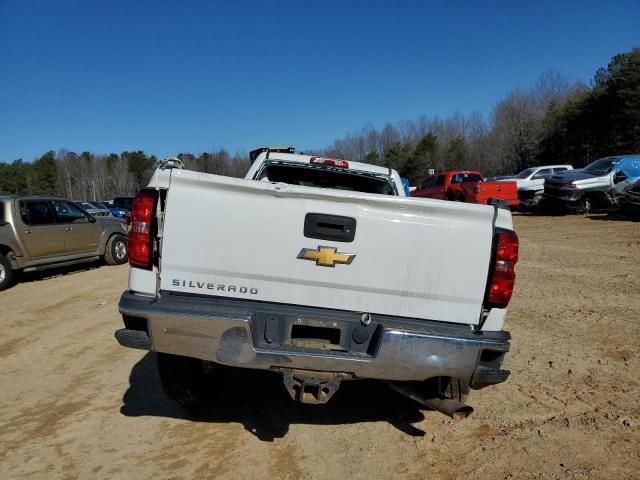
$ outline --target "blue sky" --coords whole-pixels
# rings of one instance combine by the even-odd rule
[[[606,65],[612,55],[640,45],[640,1],[603,2],[496,2],[412,1],[234,2],[92,1],[56,1],[0,0],[0,161],[31,160],[52,148],[107,153],[139,148],[162,157],[186,151],[197,153],[223,146],[233,153],[262,145],[291,144],[301,149],[321,147],[370,123],[377,127],[426,115],[448,116],[456,111],[489,113],[493,104],[514,87],[531,85],[545,70],[554,69],[569,78],[588,82],[598,67]]]

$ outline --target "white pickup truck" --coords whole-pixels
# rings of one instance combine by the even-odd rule
[[[511,337],[501,329],[513,288],[519,246],[509,210],[490,206],[405,197],[398,172],[383,167],[262,148],[252,153],[253,163],[244,180],[184,170],[176,159],[159,166],[147,187],[134,198],[129,239],[130,285],[118,304],[126,327],[115,332],[120,345],[158,352],[160,377],[167,393],[185,407],[198,410],[207,401],[220,365],[280,372],[292,399],[307,403],[326,403],[344,380],[367,378],[386,380],[399,391],[446,413],[471,411],[461,402],[469,391],[505,381],[510,373],[500,368]]]
[[[548,165],[528,168],[523,170],[513,177],[504,177],[499,181],[515,181],[517,186],[518,194],[518,198],[521,206],[534,206],[539,204],[543,196],[545,181],[555,175],[558,175],[573,170],[573,166],[568,164],[563,165]]]

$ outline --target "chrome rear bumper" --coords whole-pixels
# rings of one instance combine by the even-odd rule
[[[345,373],[349,378],[369,378],[400,381],[423,380],[433,377],[446,376],[468,380],[474,389],[505,381],[509,372],[500,368],[504,355],[509,349],[509,332],[475,332],[467,325],[386,316],[371,315],[370,325],[363,325],[360,313],[225,298],[163,293],[159,298],[152,298],[125,292],[118,305],[126,326],[115,334],[120,345],[197,358],[236,367],[282,371],[290,369]]]

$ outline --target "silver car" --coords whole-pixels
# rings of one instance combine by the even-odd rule
[[[76,201],[75,203],[88,213],[94,216],[100,217],[103,216],[113,216],[110,210],[106,208],[99,208],[89,202],[85,201]]]

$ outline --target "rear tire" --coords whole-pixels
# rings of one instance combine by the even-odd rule
[[[217,369],[217,365],[194,358],[161,353],[157,355],[160,378],[165,393],[182,407],[192,413],[199,414],[214,401],[213,389],[215,380],[214,375]]]
[[[4,254],[0,254],[0,291],[1,291],[7,288],[12,284],[14,277],[14,272],[9,261]]]
[[[124,235],[116,234],[109,238],[105,249],[105,253],[104,257],[105,261],[108,265],[120,265],[126,263],[128,259],[127,239]]]

